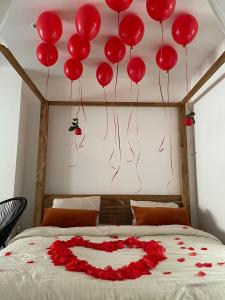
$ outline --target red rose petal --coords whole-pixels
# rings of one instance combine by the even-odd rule
[[[7,252],[3,255],[6,256],[11,256],[12,254],[12,252]]]
[[[202,247],[201,250],[205,250],[205,251],[209,249],[205,247]]]
[[[195,252],[191,252],[190,254],[189,252],[189,256],[196,256],[198,254]]]
[[[172,274],[172,272],[163,272],[163,275],[168,275]]]
[[[179,248],[181,249],[187,249],[187,247],[183,246],[181,247]]]
[[[204,267],[208,268],[212,268],[212,263],[204,263]]]
[[[182,245],[186,244],[182,241],[181,241],[176,244],[178,245]]]
[[[116,235],[110,235],[110,238],[116,239],[120,238]]]
[[[184,262],[185,260],[185,258],[178,258],[177,261],[180,262]]]
[[[196,250],[192,247],[189,247],[188,250],[192,250],[190,251]]]
[[[201,277],[207,276],[206,275],[206,273],[202,271],[199,271],[196,275],[196,276]]]
[[[196,267],[201,268],[203,267],[203,264],[199,262],[198,261],[195,265]]]
[[[173,239],[177,240],[181,240],[180,239],[179,237],[177,237]]]
[[[29,245],[34,245],[35,243],[34,242],[30,242]]]
[[[31,264],[35,262],[33,260],[29,260],[25,262],[28,264]]]
[[[225,264],[225,262],[218,262],[217,265],[221,266]]]

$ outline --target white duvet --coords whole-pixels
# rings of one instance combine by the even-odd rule
[[[0,300],[120,300],[146,300],[169,299],[173,300],[180,299],[206,299],[221,300],[225,299],[225,263],[225,247],[214,236],[192,228],[178,225],[168,226],[106,226],[75,228],[39,227],[26,230],[13,239],[7,248],[0,252]],[[110,235],[118,235],[121,239],[131,236],[136,236],[145,241],[150,240],[161,241],[166,250],[167,259],[163,261],[152,271],[152,275],[147,275],[135,280],[115,281],[109,281],[92,278],[86,274],[66,271],[63,266],[55,267],[50,260],[46,249],[56,239],[66,240],[74,236],[82,236],[86,239],[96,242],[114,240]],[[137,260],[143,256],[143,251],[139,249],[122,249],[112,253],[107,253],[91,249],[76,247],[72,250],[79,257],[89,261],[93,265],[104,267],[109,265],[116,268]],[[198,263],[213,263],[211,268],[199,268],[194,265]],[[197,275],[199,271],[204,272],[205,276],[201,277]],[[183,263],[176,260],[180,258],[184,258]],[[194,252],[198,255],[192,256],[188,255]],[[32,261],[34,263],[26,263]]]

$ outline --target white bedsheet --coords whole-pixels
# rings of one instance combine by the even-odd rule
[[[172,225],[168,226],[106,226],[75,228],[38,227],[26,230],[13,239],[8,247],[0,252],[0,300],[7,300],[126,300],[147,300],[168,299],[172,300],[181,299],[205,299],[221,300],[225,299],[225,265],[218,265],[217,263],[225,262],[225,247],[220,241],[210,234],[189,227],[185,228],[179,225]],[[159,264],[152,272],[152,274],[133,280],[127,280],[118,282],[95,279],[85,274],[65,271],[64,266],[55,267],[50,260],[46,249],[56,238],[66,240],[76,235],[95,242],[114,240],[109,235],[118,235],[121,239],[131,236],[136,236],[143,240],[152,240],[161,241],[166,250],[167,259]],[[77,247],[73,250],[77,255],[100,267],[111,265],[116,268],[142,257],[143,253],[141,249],[124,249],[111,253]],[[213,264],[213,268],[199,268],[195,267],[196,262]],[[200,271],[204,271],[207,275],[199,278],[196,274]],[[192,247],[196,250],[181,249],[181,247]],[[185,258],[185,262],[178,262],[177,258]],[[188,256],[192,252],[196,252],[197,256]],[[12,252],[11,256],[3,256],[8,252]],[[34,263],[28,264],[29,260],[33,259]],[[163,272],[173,272],[165,276]],[[177,245],[183,241],[185,245]],[[205,247],[209,250],[200,250]]]

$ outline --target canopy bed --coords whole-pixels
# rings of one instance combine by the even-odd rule
[[[34,228],[27,229],[12,239],[9,244],[0,254],[0,292],[2,300],[21,299],[87,299],[131,299],[223,299],[225,292],[225,253],[223,244],[213,235],[191,227],[187,138],[185,123],[186,116],[186,105],[189,101],[225,62],[225,51],[180,102],[131,102],[109,101],[107,106],[118,107],[137,106],[142,107],[173,108],[177,109],[179,138],[180,194],[170,195],[121,195],[113,194],[109,195],[45,194],[45,177],[47,153],[49,106],[79,106],[81,102],[71,101],[49,101],[38,89],[7,47],[0,45],[0,51],[30,88],[40,101],[41,105],[39,140],[34,219]],[[77,75],[70,72],[71,58],[65,64],[65,74],[73,81]],[[43,61],[42,48],[47,46],[42,43],[37,50],[38,59],[48,67],[49,61]],[[104,102],[99,101],[91,102],[83,101],[82,106],[105,106]],[[96,10],[96,27],[92,34],[94,39],[100,25],[99,16]],[[136,17],[135,21],[141,26],[140,39],[142,38],[144,29],[141,20]],[[132,48],[136,42],[130,37],[128,45]],[[158,62],[168,73],[169,71],[159,58]],[[170,15],[157,19],[161,24]],[[124,18],[122,27],[129,21]],[[163,50],[159,48],[158,55],[162,54]],[[61,26],[59,22],[58,27],[60,36]],[[173,51],[174,57],[173,65],[177,58]],[[134,76],[134,82],[138,83],[138,79]],[[72,130],[77,129],[77,122],[74,126]],[[192,17],[193,25],[198,28]],[[52,60],[57,61],[57,54]],[[128,19],[135,17],[130,14]],[[87,10],[91,5],[85,5]],[[83,35],[88,35],[84,30]]]

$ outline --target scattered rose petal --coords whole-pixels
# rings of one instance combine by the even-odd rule
[[[185,258],[178,258],[177,261],[180,262],[184,262],[185,260]]]
[[[175,240],[180,240],[180,238],[178,237],[176,237]]]
[[[33,260],[29,260],[25,262],[28,264],[31,264],[35,262]]]
[[[190,227],[184,226],[183,225],[183,229],[188,229]]]
[[[212,263],[204,263],[203,265],[205,266],[203,267],[210,268],[212,267]]]
[[[189,247],[188,250],[192,250],[190,251],[196,250],[192,247]]]
[[[116,235],[110,235],[110,238],[116,239],[120,238]]]
[[[181,247],[179,248],[181,249],[188,249],[184,246],[183,246]]]
[[[201,277],[207,276],[206,275],[206,273],[202,271],[199,271],[196,275],[196,276]]]
[[[202,247],[201,250],[205,250],[205,251],[209,249],[205,247]]]
[[[225,262],[218,262],[217,265],[221,266],[225,264]]]
[[[29,245],[34,245],[35,243],[34,242],[30,242]]]
[[[167,271],[162,273],[164,274],[162,275],[169,275],[173,272]]]
[[[178,245],[182,245],[186,244],[182,241],[181,241],[176,244]]]
[[[3,255],[6,256],[11,256],[12,254],[12,252],[7,252]]]
[[[199,262],[198,261],[195,265],[196,267],[201,268],[203,267],[203,264]]]
[[[195,252],[191,252],[190,254],[189,252],[189,256],[196,256],[198,254]]]

